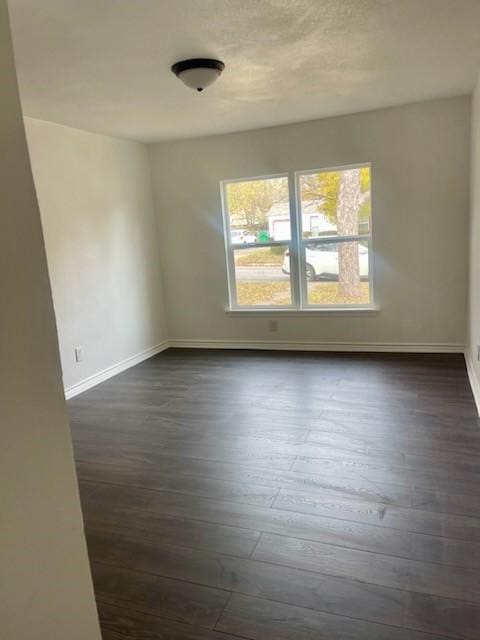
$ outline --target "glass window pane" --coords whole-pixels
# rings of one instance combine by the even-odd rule
[[[356,304],[361,305],[370,303],[369,277],[369,242],[351,241],[353,242],[315,243],[309,243],[305,245],[306,274],[307,279],[308,305],[335,305]]]
[[[236,281],[237,305],[264,305],[281,306],[290,305],[292,301],[289,271],[288,245],[280,245],[271,247],[258,247],[247,249],[234,249],[235,275]]]
[[[339,235],[343,236],[369,234],[371,223],[370,167],[358,167],[349,169],[325,171],[301,174],[299,178],[302,233],[304,239]]]
[[[290,215],[288,181],[288,177],[282,177],[226,183],[225,187],[226,204],[232,243],[237,244],[261,242],[290,240]]]

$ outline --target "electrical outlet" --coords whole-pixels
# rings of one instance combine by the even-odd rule
[[[75,353],[75,362],[80,363],[78,362],[82,362],[83,358],[83,352],[82,347],[76,347],[74,351]]]
[[[278,330],[278,321],[273,319],[269,321],[268,327],[270,332],[277,332]]]

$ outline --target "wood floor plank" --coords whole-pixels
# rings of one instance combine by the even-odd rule
[[[415,488],[411,495],[411,506],[414,508],[419,508],[426,511],[432,511],[440,513],[446,513],[454,515],[462,515],[480,518],[480,495],[467,495],[460,493],[450,493],[438,491]]]
[[[139,469],[135,467],[124,467],[116,465],[109,465],[107,469],[78,464],[78,475],[81,483],[104,483],[120,485],[130,488],[136,488],[154,491],[166,491],[201,497],[239,501],[264,506],[270,506],[278,492],[277,487],[269,487],[255,484],[238,483],[222,480],[178,474],[173,474],[155,469]]]
[[[269,534],[262,534],[251,558],[266,562],[272,562],[301,569],[306,568],[337,577],[346,577],[355,575],[356,579],[372,584],[480,603],[480,576],[478,570],[463,567],[453,571],[450,566],[382,555],[353,549],[344,549],[331,545]]]
[[[245,418],[236,415],[232,422],[232,415],[221,418],[217,417],[206,419],[198,418],[193,422],[182,417],[167,417],[164,410],[160,415],[154,414],[142,420],[102,420],[102,433],[106,434],[113,439],[119,434],[127,434],[132,435],[132,429],[137,434],[149,436],[164,435],[173,440],[182,441],[193,439],[200,440],[215,437],[236,438],[240,437],[255,438],[269,441],[276,440],[283,442],[305,442],[310,433],[308,429],[294,426],[291,420],[279,421],[272,425],[270,418],[265,418],[249,416]],[[72,422],[82,429],[75,429],[74,438],[81,441],[82,437],[87,436],[91,438],[98,435],[98,427],[84,419],[73,418]]]
[[[192,442],[187,445],[171,445],[167,447],[155,444],[150,447],[145,444],[128,443],[113,445],[104,439],[100,439],[94,444],[75,441],[77,460],[86,461],[92,460],[108,464],[117,462],[119,457],[127,461],[143,460],[147,461],[166,454],[171,456],[180,455],[187,458],[195,458],[228,462],[235,464],[243,464],[282,469],[290,469],[296,459],[296,455],[292,453],[272,453],[267,445],[260,447],[253,445],[248,450],[239,445],[212,450],[210,446],[205,444]]]
[[[461,600],[456,600],[444,598],[433,598],[428,595],[420,593],[408,593],[404,623],[408,627],[435,633],[439,633],[456,638],[461,638],[467,640],[478,640],[480,625],[480,605]]]
[[[353,483],[351,478],[327,474],[305,474],[298,472],[245,465],[234,465],[216,461],[184,458],[180,456],[157,456],[146,461],[129,461],[128,465],[116,462],[106,465],[101,462],[91,462],[77,461],[78,476],[82,481],[122,483],[128,479],[129,485],[138,478],[150,477],[154,479],[157,473],[179,476],[210,478],[226,482],[244,483],[248,485],[256,485],[278,489],[284,488],[326,495],[363,498],[377,503],[404,506],[412,506],[412,488],[403,486],[365,480]]]
[[[238,640],[238,636],[234,636],[206,629],[198,626],[175,622],[167,619],[137,611],[125,606],[113,606],[99,601],[98,608],[103,640]]]
[[[250,595],[360,619],[397,625],[402,624],[406,603],[406,594],[398,590],[327,575],[321,577],[310,571],[206,552],[165,544],[159,539],[154,540],[146,535],[132,532],[112,534],[96,531],[89,531],[89,552],[93,562],[99,559],[110,564],[127,568],[135,567],[139,570],[174,579]]]
[[[95,440],[98,445],[107,445],[113,442],[121,449],[133,445],[137,448],[144,446],[159,452],[176,455],[181,451],[184,456],[211,459],[212,453],[217,455],[220,450],[223,454],[241,452],[247,455],[255,456],[263,452],[274,455],[288,457],[291,461],[294,456],[331,459],[350,460],[372,464],[379,461],[385,464],[402,467],[406,466],[404,453],[396,451],[384,451],[375,449],[358,451],[323,445],[312,442],[295,441],[285,442],[275,438],[269,439],[230,434],[224,435],[192,432],[187,434],[173,433],[169,431],[145,431],[138,428],[133,435],[130,431],[104,432],[97,434]],[[74,439],[79,447],[89,442],[91,435],[87,430],[79,432]]]
[[[422,510],[381,504],[359,499],[333,497],[329,498],[320,495],[281,489],[273,504],[274,508],[331,517],[336,517],[348,520],[419,533],[456,539],[480,542],[480,518],[459,516]]]
[[[455,431],[464,436],[475,437],[475,433],[472,429],[478,426],[478,417],[466,418],[455,416],[446,416],[439,412],[433,414],[415,411],[408,408],[384,408],[380,410],[368,410],[364,408],[351,406],[345,407],[334,403],[330,403],[316,420],[307,420],[305,424],[312,430],[318,426],[322,429],[340,433],[356,433],[360,435],[365,433],[377,437],[389,436],[397,434],[411,436],[420,435],[434,441],[438,437],[453,438]],[[426,375],[432,375],[430,370]]]
[[[349,406],[354,404],[360,408],[382,408],[386,406],[392,407],[396,404],[401,408],[407,403],[410,408],[417,411],[425,410],[430,411],[435,410],[432,406],[432,398],[426,398],[413,393],[403,395],[379,394],[374,389],[370,392],[365,389],[356,392],[351,389],[337,389],[330,398],[330,403],[345,405]],[[444,415],[451,416],[471,418],[475,418],[477,414],[474,407],[468,402],[462,402],[462,399],[453,398],[447,399],[439,397],[442,401],[441,410]]]
[[[314,611],[305,608],[284,605],[269,601],[234,594],[229,601],[216,626],[217,630],[253,640],[264,640],[272,638],[280,640],[444,640],[445,636],[426,634],[400,628],[374,624]]]
[[[480,494],[480,471],[471,473],[463,472],[457,472],[453,470],[444,470],[439,466],[437,470],[410,469],[405,467],[391,466],[387,464],[374,463],[363,460],[343,459],[298,458],[290,470],[304,473],[319,474],[330,473],[350,478],[354,482],[364,479],[374,482],[388,483],[441,491],[467,494],[471,493],[476,495]]]
[[[229,593],[225,591],[165,578],[146,573],[124,569],[101,563],[96,563],[91,566],[96,596],[101,601],[114,605],[131,607],[135,610],[172,619],[176,621],[212,628],[228,600]]]
[[[112,510],[106,507],[90,512],[85,512],[85,520],[87,540],[91,531],[99,531],[108,532],[114,537],[121,531],[128,532],[161,541],[165,544],[172,544],[222,553],[240,557],[249,557],[260,537],[260,532],[248,529],[227,526],[200,521],[178,518],[150,511]]]
[[[330,420],[316,421],[314,428],[310,429],[307,441],[331,448],[336,449],[339,453],[344,450],[363,452],[372,450],[379,451],[399,451],[405,454],[422,454],[426,456],[435,456],[442,453],[447,453],[450,457],[454,453],[459,453],[474,458],[480,454],[480,432],[476,433],[468,431],[462,435],[460,428],[447,433],[431,433],[431,431],[399,428],[379,429],[366,428],[360,423],[353,423],[350,429],[344,424],[342,429],[335,423],[338,433]]]
[[[85,497],[83,507],[87,522],[95,523],[98,513],[103,514],[109,509],[119,518],[135,519],[135,501],[137,496],[141,510],[164,514],[173,517],[214,523],[227,526],[266,532],[393,556],[463,566],[480,566],[480,544],[420,534],[341,519],[260,507],[244,503],[205,499],[159,491],[154,492],[111,485],[97,485],[96,490]]]

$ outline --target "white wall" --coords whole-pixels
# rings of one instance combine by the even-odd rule
[[[0,636],[4,640],[38,640],[42,639],[99,640],[100,636],[89,569],[62,386],[55,322],[39,213],[30,168],[15,75],[5,0],[0,0],[0,75],[2,79],[2,96],[0,104],[0,149],[2,160],[0,176],[0,287],[2,298],[0,308]]]
[[[470,259],[469,272],[469,305],[467,355],[467,363],[469,367],[470,380],[476,397],[477,405],[480,412],[480,364],[477,354],[477,349],[480,344],[480,77],[473,96],[472,106],[471,153],[471,191],[470,230],[469,237],[470,241],[469,254]]]
[[[86,132],[47,122],[26,118],[26,131],[43,225],[58,328],[64,382],[67,389],[94,374],[157,345],[167,338],[167,330],[163,305],[156,220],[153,207],[150,170],[146,147],[141,144]],[[76,346],[83,347],[84,361],[75,363],[74,352]]]
[[[459,97],[341,117],[241,133],[156,144],[150,147],[153,179],[159,220],[163,276],[171,338],[187,340],[283,340],[288,341],[423,344],[452,345],[461,350],[465,342],[467,285],[467,247],[469,164],[469,98]],[[373,164],[374,297],[382,310],[376,315],[292,317],[280,319],[278,334],[268,333],[266,318],[228,316],[224,311],[227,301],[227,283],[222,230],[222,218],[219,180],[319,168],[367,161]]]

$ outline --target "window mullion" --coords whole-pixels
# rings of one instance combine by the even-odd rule
[[[296,308],[301,308],[300,274],[299,263],[299,234],[297,210],[297,200],[295,180],[295,176],[290,173],[288,178],[289,186],[290,225],[291,233],[291,237],[289,245],[290,279],[292,294],[292,299],[293,303]]]
[[[282,246],[288,244],[289,240],[281,240],[277,241],[264,241],[252,243],[229,243],[233,250],[252,249],[264,247]]]
[[[300,192],[298,174],[294,174],[294,215],[296,223],[296,232],[295,236],[296,246],[297,285],[299,298],[299,309],[305,309],[308,301],[308,294],[306,282],[305,250],[302,238],[303,234],[303,230],[302,209]]]
[[[371,238],[371,234],[361,234],[363,235],[341,236],[327,236],[325,237],[319,236],[312,238],[301,238],[300,242],[304,245],[313,244],[334,244],[344,242],[356,242],[369,241]]]

